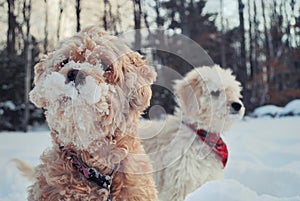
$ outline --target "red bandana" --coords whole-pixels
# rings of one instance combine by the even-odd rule
[[[225,167],[227,162],[228,156],[228,150],[226,145],[222,139],[219,134],[205,131],[206,130],[200,129],[196,129],[194,125],[188,125],[191,129],[195,131],[198,136],[199,136],[201,140],[211,147],[215,154],[219,156],[222,161],[224,167]]]
[[[221,158],[224,168],[226,165],[228,157],[228,153],[227,146],[219,135],[215,133],[208,132],[202,129],[200,129],[196,131],[197,135],[199,136],[201,140],[211,147],[215,154],[216,154]]]

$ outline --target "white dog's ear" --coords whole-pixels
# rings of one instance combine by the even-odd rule
[[[200,107],[199,101],[197,97],[199,98],[203,92],[202,86],[201,85],[201,81],[197,78],[192,78],[186,77],[189,79],[176,80],[174,86],[175,94],[177,97],[179,101],[180,106],[185,114],[186,115],[190,115],[188,114],[194,113],[200,109],[199,107]]]

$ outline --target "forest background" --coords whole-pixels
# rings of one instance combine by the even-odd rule
[[[157,71],[166,66],[183,75],[191,69],[195,67],[180,57],[180,45],[175,49],[178,54],[153,49],[149,52],[146,47],[159,37],[159,30],[168,30],[168,37],[161,39],[167,44],[174,43],[171,35],[182,34],[196,42],[205,50],[215,63],[227,68],[231,68],[243,85],[243,99],[248,113],[259,106],[270,104],[282,106],[292,100],[300,97],[300,2],[296,0],[168,0],[88,0],[0,0],[0,70],[1,74],[0,85],[0,130],[18,130],[27,131],[29,127],[44,122],[43,111],[34,107],[28,100],[28,92],[32,89],[33,69],[34,64],[38,62],[42,55],[52,51],[58,42],[87,26],[97,24],[111,34],[118,35],[133,30],[148,30],[146,39],[142,37],[140,31],[135,31],[133,44],[143,47],[138,51],[146,56],[155,67],[159,67]],[[152,106],[159,105],[168,113],[172,113],[176,105],[172,92],[167,88],[157,85],[153,85],[153,97],[151,101]],[[166,76],[161,76],[160,79],[171,80]],[[144,116],[147,117],[147,111]]]

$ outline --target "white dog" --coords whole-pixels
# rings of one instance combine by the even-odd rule
[[[143,144],[152,161],[155,171],[155,180],[159,194],[159,199],[163,201],[169,200],[176,201],[183,201],[187,195],[195,190],[208,181],[221,178],[223,174],[223,170],[226,165],[228,153],[226,145],[220,136],[220,134],[229,129],[234,122],[242,118],[245,110],[240,98],[241,85],[232,74],[231,70],[224,70],[220,66],[216,65],[212,67],[205,67],[197,68],[188,73],[182,80],[177,80],[174,86],[175,92],[179,102],[180,107],[176,109],[175,115],[168,115],[164,121],[144,121],[140,126],[140,135],[144,140]]]

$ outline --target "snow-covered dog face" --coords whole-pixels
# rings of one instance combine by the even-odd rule
[[[216,65],[212,67],[203,67],[194,69],[185,76],[184,79],[176,81],[175,87],[175,91],[177,95],[183,115],[183,119],[192,123],[197,123],[200,128],[213,132],[221,132],[227,130],[237,120],[241,119],[245,111],[243,104],[240,99],[241,97],[241,85],[232,74],[231,70],[225,70]]]
[[[127,47],[124,42],[115,37],[102,32],[97,27],[90,27],[61,43],[55,51],[35,66],[35,86],[30,95],[31,100],[37,107],[43,107],[46,111],[46,117],[50,128],[60,134],[58,138],[66,144],[73,143],[81,148],[85,148],[94,140],[104,135],[116,135],[126,132],[127,124],[135,124],[140,114],[149,104],[151,96],[151,91],[150,86],[153,82],[156,76],[153,68],[147,65],[138,53],[134,52]]]

